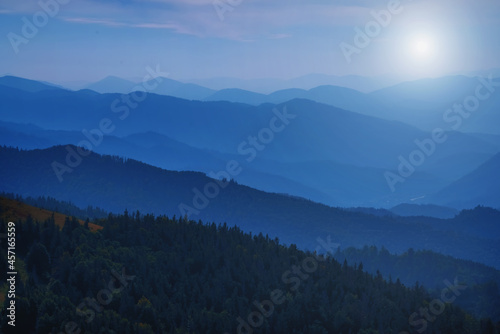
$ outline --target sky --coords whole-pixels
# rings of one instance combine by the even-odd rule
[[[392,76],[404,79],[439,76],[500,68],[500,0],[327,0],[52,0],[0,0],[0,75],[12,75],[58,83],[97,81],[109,75],[132,79],[145,77],[147,67],[159,67],[173,79],[183,80],[219,77],[232,77],[244,79],[265,78],[287,79],[314,73],[331,75]]]

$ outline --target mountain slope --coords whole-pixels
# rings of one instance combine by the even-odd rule
[[[445,219],[454,217],[458,214],[458,210],[451,208],[434,205],[421,205],[413,204],[403,203],[390,209],[391,212],[397,215],[402,216],[424,216],[440,218]]]
[[[121,93],[125,94],[130,93],[137,84],[131,81],[123,79],[113,76],[109,76],[101,80],[88,85],[84,88],[95,91],[99,93]]]
[[[25,232],[17,236],[24,241],[16,250],[16,265],[23,267],[16,283],[16,327],[8,325],[9,317],[3,316],[0,321],[0,332],[5,333],[45,333],[66,331],[92,333],[106,332],[121,333],[257,333],[267,334],[298,333],[376,333],[380,329],[396,333],[412,328],[426,328],[437,333],[490,333],[483,328],[492,321],[477,320],[455,305],[442,304],[439,317],[428,322],[414,324],[407,322],[418,309],[431,303],[432,296],[419,286],[409,288],[399,283],[385,282],[380,274],[371,276],[357,266],[342,265],[331,258],[285,246],[267,236],[246,234],[234,227],[132,213],[112,215],[99,221],[105,229],[93,233],[73,222],[60,231],[49,219],[35,226],[20,224],[15,227]],[[446,290],[456,299],[466,287],[459,280]],[[0,256],[0,265],[3,273],[7,272],[8,264],[4,251]],[[4,303],[2,312],[5,316],[8,304]],[[6,233],[6,226],[0,225],[0,232]]]
[[[27,92],[38,92],[46,90],[56,90],[61,88],[54,85],[33,80],[18,77],[10,76],[0,77],[0,85],[17,89]]]
[[[393,85],[398,82],[398,80],[382,77],[367,77],[351,75],[343,76],[338,76],[319,74],[310,74],[287,80],[285,79],[264,78],[256,79],[244,79],[225,77],[202,79],[193,79],[191,81],[216,90],[220,90],[230,88],[234,88],[256,92],[264,94],[269,94],[276,91],[287,89],[294,87],[298,89],[306,90],[323,85],[331,85],[353,89],[366,93]]]
[[[70,201],[80,206],[92,205],[115,212],[131,211],[182,216],[187,215],[191,218],[239,225],[246,231],[269,233],[273,237],[277,236],[286,243],[292,243],[311,249],[317,236],[330,235],[344,247],[351,246],[361,247],[367,244],[384,246],[392,252],[400,252],[412,247],[419,249],[424,248],[461,258],[471,259],[495,266],[500,267],[497,255],[500,247],[497,240],[476,237],[446,228],[439,229],[440,219],[421,219],[417,222],[399,217],[379,217],[334,208],[293,197],[262,192],[233,182],[225,183],[211,179],[201,173],[165,171],[133,160],[126,160],[117,157],[101,156],[91,153],[80,160],[75,155],[78,150],[70,146],[64,147],[60,146],[44,150],[23,151],[7,148],[0,148],[0,190],[35,197],[41,195],[50,196],[60,200]],[[57,171],[61,174],[62,183],[53,170],[54,162],[59,163]],[[233,166],[230,170],[234,171],[238,166]]]
[[[427,131],[431,131],[436,128],[452,129],[462,131],[495,134],[500,134],[494,124],[498,124],[500,120],[500,113],[498,109],[500,102],[500,90],[498,86],[499,79],[480,78],[460,76],[452,76],[440,78],[419,80],[401,83],[369,93],[365,93],[349,88],[330,85],[319,85],[308,90],[295,88],[279,90],[267,95],[259,94],[248,91],[232,89],[224,89],[214,94],[214,98],[210,97],[206,100],[220,100],[257,105],[264,103],[283,103],[292,99],[301,98],[307,99],[367,115],[385,119],[401,121]],[[480,99],[480,113],[473,113],[472,117],[464,116],[460,123],[457,119],[458,114],[448,113],[448,109],[453,109],[457,103],[463,105],[468,97],[474,97],[478,91],[488,97]],[[482,87],[479,91],[478,86]]]
[[[204,100],[209,101],[225,101],[248,104],[256,106],[265,103],[281,104],[294,99],[308,99],[313,101],[330,105],[339,108],[360,113],[366,115],[378,117],[383,117],[380,111],[384,109],[379,101],[367,94],[362,93],[353,89],[329,85],[323,85],[307,90],[295,88],[280,90],[267,95],[239,89],[225,89],[218,91]]]
[[[458,306],[462,307],[476,316],[484,318],[489,316],[496,322],[500,321],[500,271],[495,269],[475,262],[462,260],[428,251],[415,251],[411,249],[399,255],[390,254],[385,248],[380,249],[366,246],[361,249],[348,248],[335,253],[334,258],[341,263],[345,261],[350,264],[357,263],[362,263],[363,269],[372,274],[381,273],[385,279],[400,282],[407,286],[422,285],[435,294],[438,299],[443,288],[443,283],[450,280],[450,278],[456,278],[467,287],[455,302]]]
[[[125,103],[119,103],[123,97],[117,94],[91,95],[86,92],[60,92],[56,95],[5,92],[0,90],[0,118],[4,121],[19,123],[31,123],[46,129],[63,130],[89,131],[97,127],[103,118],[110,119],[112,123],[113,135],[121,136],[150,131],[161,133],[190,146],[213,149],[225,153],[238,153],[239,145],[269,126],[271,121],[277,117],[277,129],[284,129],[275,133],[266,149],[259,152],[259,156],[280,161],[296,161],[327,160],[356,165],[396,169],[399,155],[411,153],[416,147],[414,141],[426,139],[430,135],[404,124],[371,117],[298,98],[276,106],[264,104],[258,107],[225,102],[208,102],[190,101],[149,93],[143,102],[127,107]],[[498,147],[476,137],[472,138],[458,133],[451,133],[448,140],[426,160],[424,167],[455,154],[483,153],[492,155],[498,152]],[[127,97],[133,101],[133,95]]]
[[[116,93],[127,94],[136,91],[144,91],[146,87],[155,87],[147,92],[162,95],[171,96],[191,100],[201,100],[213,94],[216,91],[205,87],[194,84],[180,82],[169,78],[161,77],[156,78],[143,83],[137,83],[112,76],[109,76],[99,81],[86,86],[85,88],[101,93]]]
[[[70,218],[66,215],[56,212],[32,206],[16,200],[0,196],[0,220],[16,222],[20,221],[24,222],[29,218],[38,221],[44,221],[48,219],[54,218],[54,222],[59,228],[63,228],[66,220]],[[93,232],[101,230],[103,227],[94,223],[88,223],[89,230]],[[79,220],[78,221],[82,226],[85,221]]]
[[[95,153],[114,155],[135,159],[160,168],[178,171],[197,171],[205,173],[213,173],[225,170],[227,162],[238,158],[238,156],[220,153],[213,150],[203,150],[179,142],[167,136],[152,132],[134,134],[126,137],[104,136],[102,142],[94,148]],[[78,145],[86,137],[80,132],[72,131],[45,130],[35,126],[4,122],[0,122],[0,144],[25,149],[44,149],[52,146],[69,144]],[[333,198],[320,190],[290,178],[286,178],[277,171],[257,168],[257,164],[245,164],[243,173],[233,176],[240,183],[245,184],[261,190],[287,194],[297,195],[322,203],[333,203]]]
[[[500,169],[500,154],[497,154],[474,171],[441,190],[436,194],[431,196],[426,200],[450,206],[464,208],[462,207],[471,208],[477,205],[484,205],[496,208],[500,208],[500,178],[497,176]]]
[[[207,170],[217,166],[211,162],[225,160],[228,156],[250,166],[247,170],[253,170],[269,175],[283,175],[276,165],[294,164],[286,177],[297,184],[291,187],[265,188],[270,191],[283,192],[320,200],[323,193],[327,195],[326,203],[338,205],[391,207],[400,203],[436,192],[448,184],[468,173],[498,152],[499,146],[477,135],[470,136],[457,132],[446,133],[446,140],[435,149],[405,182],[392,192],[385,179],[385,171],[397,171],[401,157],[406,159],[418,148],[416,141],[428,141],[430,134],[404,124],[363,115],[304,99],[295,99],[279,105],[263,104],[257,107],[238,103],[191,101],[149,93],[141,103],[133,102],[134,95],[100,94],[90,91],[71,92],[60,90],[31,93],[7,87],[0,90],[0,120],[17,123],[30,123],[46,129],[78,132],[82,135],[67,141],[50,141],[46,144],[83,143],[99,152],[133,157],[164,168]],[[201,161],[203,165],[191,164],[179,160],[184,156],[180,147],[169,161],[161,144],[144,151],[137,145],[126,144],[122,147],[123,141],[116,138],[147,132],[159,133],[201,152],[194,160]],[[297,166],[320,161],[322,173],[305,178]],[[17,139],[4,134],[5,144],[19,145],[30,141],[23,135]],[[245,175],[245,184],[263,187],[257,176]],[[298,193],[290,191],[299,184],[316,191],[316,195],[308,191]],[[106,139],[101,141],[102,130],[100,126],[103,119],[108,126]],[[207,150],[218,152],[216,159],[205,159]],[[324,179],[331,179],[333,184],[327,185]],[[356,199],[356,194],[366,195]],[[355,180],[367,180],[361,184]],[[261,160],[271,163],[256,163]]]
[[[459,76],[451,76],[442,78],[428,79],[423,79],[415,81],[402,83],[373,92],[368,94],[381,102],[385,101],[389,102],[388,108],[379,115],[384,118],[403,121],[429,131],[435,128],[454,129],[459,131],[495,134],[500,134],[498,127],[494,125],[500,123],[500,98],[499,79],[490,80],[488,77],[482,78]],[[451,111],[458,105],[463,105],[470,102],[472,97],[478,99],[477,107],[473,106],[475,110],[471,112],[465,110],[460,114]],[[475,96],[480,93],[483,97]]]
[[[223,89],[204,99],[206,101],[225,101],[239,103],[243,103],[257,106],[263,103],[270,102],[266,95],[244,90],[238,89]]]

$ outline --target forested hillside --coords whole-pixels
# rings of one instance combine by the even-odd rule
[[[108,212],[100,208],[91,206],[90,205],[83,209],[70,202],[65,201],[61,201],[49,196],[25,197],[12,193],[8,193],[0,192],[0,200],[11,199],[36,207],[41,208],[55,212],[61,213],[64,215],[76,217],[80,219],[94,219],[105,218],[108,216]]]
[[[313,253],[300,251],[294,245],[287,247],[266,236],[245,234],[236,227],[146,215],[126,212],[122,215],[111,215],[94,223],[104,226],[103,231],[93,232],[73,219],[67,219],[61,230],[50,217],[41,223],[29,219],[16,221],[17,245],[17,261],[20,273],[16,292],[17,317],[16,333],[74,333],[78,331],[96,333],[334,333],[417,333],[498,333],[491,320],[479,320],[467,314],[451,302],[445,303],[428,295],[422,287],[407,288],[398,282],[385,282],[381,275],[372,276],[364,272],[360,266],[353,267]],[[454,282],[446,296],[460,298],[460,291],[467,288],[460,282]],[[12,326],[6,326],[5,303],[2,312],[2,333],[10,333]],[[6,272],[6,257],[2,254],[2,273]],[[6,221],[2,220],[0,233],[6,232]]]
[[[366,246],[360,249],[350,248],[336,251],[334,257],[339,262],[346,261],[350,264],[362,264],[364,270],[375,275],[379,271],[386,280],[399,281],[408,286],[412,286],[418,283],[437,295],[441,292],[444,280],[458,279],[468,287],[457,301],[457,304],[477,316],[484,317],[490,317],[500,322],[500,271],[476,262],[462,260],[425,250],[416,251],[411,249],[399,255],[391,254],[384,248],[370,247]]]

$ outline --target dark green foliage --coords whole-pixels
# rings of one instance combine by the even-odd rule
[[[35,243],[31,248],[26,258],[26,262],[27,270],[31,273],[36,276],[44,277],[49,274],[51,270],[50,267],[50,256],[46,248],[43,244]]]
[[[248,323],[257,310],[266,314],[261,323],[253,329],[254,333],[398,333],[402,331],[416,332],[417,327],[409,325],[409,317],[420,309],[427,307],[432,299],[421,287],[409,288],[397,282],[385,282],[380,273],[373,277],[362,270],[367,264],[357,266],[342,265],[334,259],[298,250],[295,245],[287,247],[267,236],[246,234],[236,227],[160,217],[135,213],[113,216],[94,222],[105,226],[102,231],[94,233],[69,218],[63,230],[58,230],[51,219],[41,223],[16,223],[23,230],[33,229],[28,254],[23,256],[28,268],[28,278],[25,283],[18,282],[19,315],[33,320],[21,325],[26,326],[26,333],[71,333],[81,329],[82,333],[237,333],[241,321]],[[442,313],[427,324],[427,333],[498,333],[498,326],[487,319],[480,321],[468,315],[455,305],[447,304]],[[48,269],[47,280],[35,279],[34,271]],[[7,328],[4,310],[2,316],[2,332]],[[280,291],[279,298],[271,297],[276,291]],[[39,252],[42,265],[36,264]]]
[[[372,273],[379,271],[383,274],[385,279],[397,280],[408,286],[412,286],[417,282],[438,296],[445,285],[444,280],[453,281],[456,277],[468,287],[456,301],[457,304],[479,317],[490,317],[500,322],[500,271],[482,264],[470,261],[457,259],[430,251],[416,251],[412,249],[399,255],[390,254],[383,246],[380,250],[374,246],[366,246],[361,249],[349,248],[337,251],[334,256],[338,262],[346,261],[351,264],[362,263],[367,272]]]

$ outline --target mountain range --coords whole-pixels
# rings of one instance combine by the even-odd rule
[[[23,329],[28,333],[36,322],[37,331],[46,332],[61,325],[71,315],[60,311],[56,319],[45,305],[48,297],[59,310],[73,309],[103,272],[94,263],[129,263],[150,281],[131,286],[132,297],[109,307],[122,318],[119,329],[133,328],[123,320],[132,318],[131,307],[138,308],[134,332],[148,323],[149,332],[169,328],[184,332],[184,324],[156,321],[178,311],[188,293],[176,300],[168,290],[181,290],[187,280],[190,291],[203,284],[203,302],[188,302],[192,315],[204,313],[195,323],[205,325],[204,331],[231,327],[227,313],[211,323],[215,300],[226,293],[223,309],[239,310],[241,292],[225,288],[228,282],[236,282],[245,291],[273,268],[275,279],[282,270],[276,264],[286,267],[300,254],[330,255],[320,267],[337,273],[324,284],[311,298],[311,285],[303,295],[331,306],[325,296],[335,289],[337,296],[333,300],[345,306],[345,284],[336,282],[342,273],[347,282],[357,282],[354,315],[361,308],[375,307],[360,287],[371,281],[375,288],[370,293],[392,293],[391,302],[422,298],[442,298],[442,285],[452,279],[464,290],[449,312],[489,334],[499,318],[500,184],[497,175],[500,165],[499,98],[496,79],[457,76],[387,85],[366,92],[327,84],[305,87],[326,78],[311,76],[291,88],[270,92],[228,88],[219,90],[159,77],[140,83],[110,77],[77,91],[47,83],[13,77],[0,77],[0,219],[17,221],[20,263],[26,263],[21,290],[31,291],[19,304],[19,310],[29,319]],[[337,310],[333,321],[303,326],[302,332],[344,332]],[[89,328],[81,321],[78,326],[94,332],[106,326],[98,320]],[[443,319],[436,328],[457,328],[456,324]],[[381,315],[369,327],[381,329]],[[404,298],[402,291],[414,293],[412,298]],[[403,321],[393,328],[406,327],[406,314]],[[7,259],[2,255],[0,261],[6,269]],[[145,258],[155,265],[142,265]],[[353,77],[352,82],[369,82]],[[169,312],[163,308],[168,298]],[[278,84],[263,80],[262,84]],[[179,306],[171,307],[173,299]]]
[[[500,101],[499,87],[500,79],[492,76],[497,72],[493,72],[482,76],[473,76],[469,77],[457,75],[439,78],[425,79],[388,85],[370,91],[354,89],[355,85],[350,85],[342,81],[330,80],[320,76],[310,76],[288,82],[288,87],[296,87],[275,90],[268,93],[260,93],[253,90],[234,88],[211,89],[192,83],[188,84],[163,77],[160,86],[150,92],[192,100],[215,101],[226,101],[250,104],[255,106],[265,103],[279,104],[297,98],[303,98],[371,116],[401,121],[427,131],[440,127],[468,132],[479,132],[500,135],[499,129],[493,125],[500,121],[500,114],[496,107]],[[133,82],[114,77],[108,77],[100,81],[84,87],[102,93],[129,93],[141,86]],[[474,98],[477,91],[486,97],[481,98],[476,108],[480,111],[470,116],[471,112],[466,110],[458,115],[454,106],[473,102],[468,98]],[[312,83],[303,86],[301,80]],[[351,77],[356,82],[357,77]],[[245,87],[239,82],[239,87]]]
[[[41,90],[41,83],[16,79],[3,77],[0,81],[0,114],[3,144],[25,148],[46,148],[54,145],[85,144],[96,152],[132,158],[160,167],[173,170],[194,170],[209,174],[224,171],[228,161],[237,160],[244,170],[233,178],[239,182],[262,190],[299,196],[330,205],[391,207],[398,204],[415,201],[451,205],[459,209],[485,203],[483,199],[493,197],[488,204],[499,208],[498,199],[479,187],[477,196],[467,203],[452,198],[446,203],[435,200],[435,194],[475,170],[500,151],[500,143],[497,136],[480,133],[467,134],[456,131],[446,132],[444,143],[431,143],[427,132],[403,123],[357,113],[306,99],[293,99],[281,104],[264,103],[258,106],[224,101],[193,101],[149,93],[140,103],[133,102],[134,94],[101,94],[88,90],[74,92],[49,86]],[[415,151],[424,150],[429,144],[433,150],[410,176],[395,184],[393,193],[387,178],[387,172],[397,176],[403,160],[408,161]],[[101,120],[109,121],[109,133],[98,135]],[[279,131],[270,131],[271,122],[278,127]],[[350,96],[346,100],[359,101],[356,97]],[[318,86],[317,92],[326,89]]]
[[[279,104],[297,98],[303,98],[371,116],[401,121],[426,131],[431,131],[437,127],[471,133],[480,133],[500,135],[498,128],[494,126],[500,119],[497,106],[500,101],[498,71],[492,71],[468,76],[459,75],[397,83],[393,80],[381,80],[387,83],[371,90],[358,89],[347,83],[358,81],[374,82],[378,80],[352,76],[343,78],[346,80],[334,80],[332,76],[312,75],[283,82],[285,88],[277,89],[264,93],[258,89],[243,89],[244,85],[242,81],[220,79],[220,84],[210,85],[216,89],[193,83],[186,83],[163,77],[144,82],[136,82],[111,76],[82,87],[101,93],[118,93],[127,94],[158,82],[147,92],[191,100],[214,101],[226,101],[250,104],[255,106],[265,103]],[[0,79],[0,84],[22,89],[21,81],[26,79],[11,77],[4,77]],[[463,110],[466,103],[470,103],[475,112]],[[211,83],[215,80],[195,81],[201,83]],[[267,80],[255,81],[257,87]],[[34,81],[39,87],[34,89],[40,89],[44,84]],[[462,110],[458,113],[456,105],[462,105]],[[61,87],[56,85],[44,83],[48,87]],[[480,100],[475,97],[476,93],[481,95]],[[310,84],[304,85],[304,81]]]

